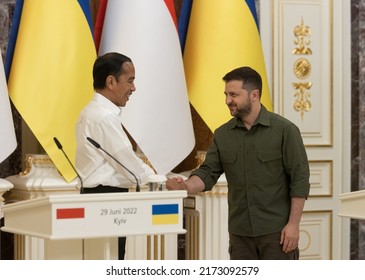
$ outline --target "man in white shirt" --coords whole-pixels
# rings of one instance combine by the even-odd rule
[[[131,143],[121,124],[121,107],[124,107],[132,94],[136,89],[134,82],[135,78],[135,69],[132,60],[127,56],[117,53],[108,53],[97,58],[94,64],[93,70],[93,74],[95,94],[93,99],[89,102],[80,114],[76,127],[76,138],[77,142],[76,157],[76,166],[83,181],[83,193],[127,192],[129,187],[137,185],[136,179],[131,173],[135,175],[141,184],[147,183],[147,177],[155,172],[139,158],[136,156]],[[119,247],[118,254],[118,259],[124,259],[126,237],[120,237],[118,243]],[[101,150],[93,146],[87,139],[87,136],[103,146],[101,147],[121,163],[123,167]]]

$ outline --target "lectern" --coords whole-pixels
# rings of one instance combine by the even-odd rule
[[[18,202],[3,206],[4,222],[3,231],[50,240],[70,240],[86,240],[91,241],[96,238],[103,239],[107,242],[112,237],[134,235],[151,235],[155,234],[184,233],[183,224],[183,200],[187,195],[186,191],[161,191],[157,192],[144,192],[89,194],[52,195]],[[75,259],[71,255],[69,259]]]
[[[339,195],[340,207],[339,216],[352,218],[354,219],[358,219],[365,220],[365,190],[359,190],[361,191],[357,191],[345,193]]]

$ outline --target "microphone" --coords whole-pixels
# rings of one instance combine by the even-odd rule
[[[115,161],[127,171],[135,178],[136,182],[136,192],[140,192],[140,187],[139,182],[135,174],[132,172],[120,162],[118,160],[105,150],[103,149],[99,143],[89,137],[86,137],[86,138],[95,148],[100,149]]]
[[[82,194],[84,190],[83,185],[83,181],[80,176],[76,169],[69,159],[66,153],[65,153],[61,144],[55,136],[53,139],[58,148],[59,149],[61,150],[69,163],[77,175],[77,176],[80,181],[80,185],[81,185],[80,189],[80,193]]]

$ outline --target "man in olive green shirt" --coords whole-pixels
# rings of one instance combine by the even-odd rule
[[[171,190],[185,189],[190,193],[211,190],[222,173],[226,175],[228,186],[228,199],[229,211],[228,228],[230,240],[230,246],[229,251],[231,259],[298,259],[299,225],[305,201],[309,194],[309,169],[308,160],[299,129],[293,123],[277,114],[268,111],[260,102],[262,86],[261,76],[254,70],[248,67],[240,67],[226,74],[223,78],[225,86],[226,103],[233,118],[215,131],[212,142],[207,152],[205,161],[198,169],[194,171],[185,182],[181,177],[168,179],[167,188]]]

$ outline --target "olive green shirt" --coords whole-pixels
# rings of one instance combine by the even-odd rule
[[[259,236],[281,231],[288,221],[291,203],[291,197],[301,197],[306,198],[309,194],[309,165],[304,145],[299,129],[293,123],[277,114],[270,112],[262,105],[259,116],[250,130],[246,129],[240,119],[234,118],[218,128],[215,132],[204,163],[190,175],[198,175],[205,182],[205,191],[211,190],[223,172],[226,176],[228,187],[229,220],[228,229],[230,233],[243,236]]]

